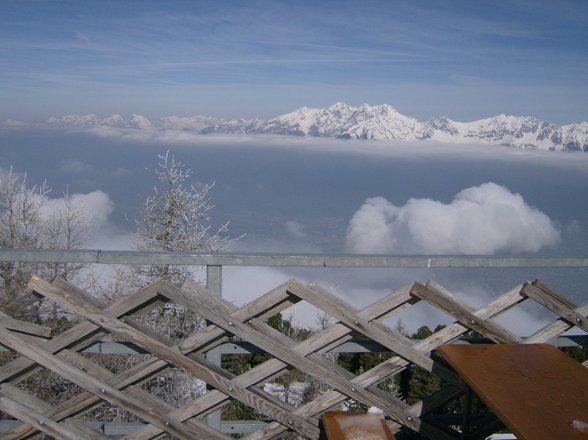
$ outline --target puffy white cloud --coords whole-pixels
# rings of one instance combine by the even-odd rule
[[[97,190],[86,194],[74,194],[70,196],[71,206],[72,210],[79,216],[80,223],[85,226],[87,231],[86,240],[96,236],[105,228],[109,227],[109,218],[114,209],[114,204],[107,193]],[[65,198],[51,198],[46,200],[41,209],[41,214],[44,218],[49,219],[66,211]]]
[[[347,251],[359,253],[407,253],[411,252],[431,254],[493,254],[500,251],[523,252],[534,252],[557,243],[560,238],[559,232],[547,215],[526,203],[521,195],[512,193],[506,188],[493,183],[487,183],[465,189],[458,193],[452,201],[447,204],[429,199],[411,199],[403,206],[396,206],[382,197],[369,198],[352,217],[349,224],[346,239]]]

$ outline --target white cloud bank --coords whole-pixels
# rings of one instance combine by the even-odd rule
[[[501,251],[522,252],[536,252],[545,247],[555,245],[560,239],[559,232],[547,215],[526,203],[520,194],[514,194],[504,187],[491,182],[461,190],[449,204],[429,199],[411,199],[403,206],[395,206],[383,197],[369,198],[352,217],[347,230],[346,245],[348,251],[356,253],[393,253],[458,254],[493,254]]]
[[[71,210],[76,213],[79,223],[84,227],[84,236],[85,240],[90,240],[102,234],[104,230],[110,228],[109,218],[114,209],[114,204],[107,193],[97,190],[86,194],[77,193],[70,196]],[[40,213],[43,219],[49,220],[66,212],[66,198],[47,198],[41,209]]]

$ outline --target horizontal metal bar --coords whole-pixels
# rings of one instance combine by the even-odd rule
[[[85,353],[126,355],[131,354],[148,354],[150,353],[130,342],[97,341],[81,351]],[[389,352],[390,350],[374,341],[367,339],[362,339],[358,340],[345,342],[329,351],[329,353],[358,353],[381,352]],[[264,353],[252,343],[245,341],[228,342],[215,347],[220,355]],[[588,335],[565,335],[553,339],[547,342],[558,347],[576,347],[588,349]],[[490,343],[491,341],[486,338],[481,338],[467,339],[463,338],[453,342],[457,344],[477,344]],[[12,351],[0,344],[0,352]]]
[[[588,267],[588,256],[539,257],[523,256],[417,255],[377,255],[355,254],[350,255],[241,253],[199,253],[144,251],[118,251],[74,249],[14,249],[0,248],[0,261],[13,262],[56,263],[87,263],[133,265],[168,264],[177,265],[246,266],[318,267],[377,268],[479,268],[568,267]]]

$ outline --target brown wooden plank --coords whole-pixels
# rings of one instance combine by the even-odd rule
[[[215,367],[204,359],[200,360],[191,359],[183,356],[177,347],[173,349],[143,334],[132,327],[118,320],[103,313],[98,309],[86,303],[71,290],[65,291],[36,277],[30,284],[31,288],[85,318],[115,334],[130,340],[169,363],[186,370],[230,396],[250,406],[284,424],[306,435],[312,436],[317,434],[317,428],[303,419],[293,415],[277,401],[268,398],[267,394],[257,390],[249,390],[233,383],[230,379],[215,372]],[[176,295],[183,296],[182,290],[168,283],[167,292],[176,290]],[[166,430],[157,419],[155,425]],[[114,388],[110,387],[114,393],[121,394]],[[152,421],[140,415],[148,421]],[[97,394],[92,390],[88,390]]]
[[[412,290],[412,294],[430,303],[454,317],[463,324],[498,343],[522,343],[522,339],[509,332],[501,326],[493,322],[480,319],[462,304],[445,295],[440,291],[433,290],[419,283],[415,283]]]
[[[521,440],[550,440],[554,439],[585,440],[587,433],[573,428],[574,423],[588,424],[588,371],[575,361],[555,347],[545,344],[481,344],[479,345],[446,345],[439,348],[442,354],[481,399],[493,410],[504,424]]]
[[[580,328],[585,331],[588,331],[588,319],[581,314],[575,311],[576,305],[567,300],[545,284],[539,281],[536,281],[532,284],[527,283],[523,288],[522,293],[550,310],[566,320],[571,324]]]
[[[329,440],[363,439],[378,440],[394,440],[395,438],[385,421],[383,414],[372,414],[364,412],[350,411],[331,411],[323,414],[322,418],[327,438]]]

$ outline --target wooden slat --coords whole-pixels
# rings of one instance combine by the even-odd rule
[[[438,291],[433,290],[419,283],[415,283],[412,290],[412,294],[430,303],[454,317],[463,324],[498,343],[523,343],[522,339],[509,332],[501,326],[495,323],[485,320],[479,318],[468,309],[458,302]]]
[[[422,285],[409,286],[370,305],[361,311],[317,285],[306,287],[292,279],[241,308],[209,294],[206,289],[189,282],[181,290],[166,281],[161,281],[145,295],[132,296],[125,312],[113,307],[102,310],[82,291],[58,279],[43,294],[88,320],[77,325],[74,333],[49,340],[41,348],[49,353],[30,360],[22,356],[0,368],[0,378],[15,383],[40,368],[35,362],[51,360],[51,368],[71,382],[78,372],[112,388],[103,390],[113,393],[112,402],[141,416],[133,410],[146,404],[156,415],[162,415],[186,430],[177,437],[186,438],[187,432],[200,438],[227,438],[196,420],[194,416],[203,416],[234,398],[256,408],[265,406],[266,413],[275,420],[246,438],[256,440],[273,438],[292,428],[312,439],[317,433],[317,416],[349,397],[380,407],[409,426],[432,438],[449,439],[451,435],[417,418],[462,392],[460,387],[451,385],[441,389],[409,408],[378,388],[375,384],[402,371],[411,362],[431,370],[457,384],[456,377],[445,369],[437,370],[428,353],[446,341],[451,341],[471,328],[499,342],[521,342],[518,337],[488,319],[531,297],[562,317],[532,336],[531,341],[558,335],[573,325],[583,328],[586,310],[571,303],[540,282],[528,286],[528,296],[515,289],[488,305],[474,311],[449,291],[433,282]],[[202,332],[176,344],[154,331],[136,323],[129,315],[141,313],[167,300],[187,305],[212,323]],[[176,409],[153,397],[135,385],[174,365],[217,387],[193,402]],[[112,333],[141,347],[157,356],[117,375],[108,372],[68,349],[78,350],[107,333]],[[382,324],[385,318],[421,300],[425,299],[456,317],[457,322],[421,341],[412,341]],[[331,364],[322,354],[348,340],[352,331],[358,331],[399,354],[358,376]],[[302,300],[308,301],[340,321],[305,341],[296,342],[268,326],[263,320]],[[257,389],[256,385],[279,376],[292,366],[335,388],[299,408],[294,409]],[[232,333],[249,341],[275,357],[237,377],[203,359],[200,355],[228,338]],[[71,416],[92,407],[104,397],[96,391],[94,382],[88,389],[52,408],[42,408],[34,398],[17,400],[5,392],[1,398],[35,407],[37,413],[57,423],[57,428],[80,425]],[[159,437],[164,432],[173,433],[173,428],[154,422],[126,437],[135,440]],[[13,337],[31,350],[38,350],[36,339],[0,328],[0,342]],[[24,425],[25,431],[13,430],[6,438],[17,439],[20,434],[33,435],[37,427]],[[431,297],[412,295],[423,291]],[[400,426],[390,421],[392,429]],[[17,365],[26,367],[19,372]],[[82,431],[89,428],[77,426]],[[31,357],[39,354],[28,352]]]
[[[524,341],[527,343],[536,343],[549,341],[557,337],[574,326],[566,320],[562,318],[559,318],[536,332]],[[588,315],[588,301],[577,308],[576,307],[575,312],[584,316]]]
[[[109,439],[95,431],[95,435],[91,434],[87,431],[81,430],[79,426],[71,423],[65,423],[59,424],[17,401],[0,394],[0,410],[24,422],[33,426],[38,430],[59,439],[68,440],[78,440],[82,439],[95,440]]]
[[[111,384],[119,389],[123,389],[131,384],[145,380],[167,368],[169,364],[156,358],[152,358],[129,369],[112,379]],[[145,304],[153,304],[158,305],[162,301],[154,301],[159,292],[165,292],[166,282],[161,280],[146,288],[142,289],[124,301],[124,307],[115,305],[106,309],[104,312],[114,310],[126,313],[140,313],[146,308]],[[77,395],[54,408],[54,416],[63,418],[90,408],[100,402],[99,398],[91,393],[85,392]],[[282,307],[287,307],[292,297],[286,293],[287,283],[274,289],[262,298],[258,298],[254,303],[267,307],[268,313],[276,309],[280,311]],[[207,401],[217,396],[217,400],[223,401],[228,398],[224,393],[213,390],[206,394]],[[249,304],[245,310],[245,317],[259,314],[257,308]],[[208,341],[205,337],[202,341],[197,341],[202,345],[185,344],[189,348],[200,351]],[[176,410],[173,414],[177,419],[187,412]],[[201,414],[204,410],[196,404],[196,414]],[[224,330],[214,327],[217,334],[226,334]],[[160,429],[151,425],[151,429],[156,432],[162,432]],[[21,426],[13,431],[23,431],[27,427]],[[207,332],[203,332],[198,336],[206,336]],[[215,335],[208,335],[209,339],[214,339]],[[94,325],[86,321],[82,324]],[[139,439],[148,438],[145,436],[140,436]],[[189,418],[186,414],[182,420]],[[295,297],[293,301],[299,301]]]
[[[523,288],[522,293],[545,307],[566,320],[571,324],[580,328],[583,330],[588,332],[588,319],[581,314],[575,311],[576,306],[572,303],[560,295],[544,283],[536,281],[532,284],[527,283]]]
[[[334,295],[322,290],[320,295],[307,288],[299,284],[293,292],[298,296],[318,308],[325,311],[330,315],[339,320],[349,327],[367,336],[398,354],[400,356],[414,363],[427,371],[432,371],[434,363],[432,359],[413,349],[411,341],[403,335],[396,331],[377,323],[372,324],[359,316],[356,311],[355,308]],[[447,376],[449,379],[452,375],[448,372]]]
[[[239,309],[236,316],[233,318],[243,321],[254,318],[265,318],[277,314],[299,301],[298,298],[294,297],[288,293],[289,286],[295,280],[289,280]],[[211,348],[208,344],[227,335],[224,329],[211,325],[202,331],[186,338],[180,342],[179,347],[183,353],[192,352],[196,350],[200,352]],[[203,287],[191,280],[187,280],[182,287],[182,290],[188,292],[196,292]],[[169,293],[162,289],[161,294],[166,295]]]
[[[31,288],[65,307],[113,333],[129,340],[148,351],[156,355],[167,362],[176,366],[182,368],[228,395],[252,407],[291,428],[310,436],[317,434],[317,428],[303,419],[292,415],[277,402],[267,398],[266,394],[261,391],[246,389],[234,383],[228,378],[213,371],[215,367],[203,359],[198,361],[183,356],[178,349],[171,349],[158,341],[148,337],[130,326],[118,320],[103,313],[98,309],[86,303],[70,291],[66,292],[40,279],[36,278],[29,283]],[[168,283],[167,291],[177,290],[182,295],[181,290]],[[166,430],[157,419],[155,425]],[[114,393],[120,394],[115,388],[110,387]],[[149,418],[139,415],[150,422]]]
[[[78,394],[52,408],[48,414],[51,417],[55,420],[61,420],[73,415],[89,410],[94,406],[102,402],[101,398],[89,392],[85,391]],[[139,369],[147,378],[160,372],[163,366],[168,364],[156,358],[152,358],[147,361],[135,366],[113,378],[109,383],[113,386],[120,390],[125,388],[131,384],[135,383],[134,377]],[[22,425],[12,430],[10,439],[20,439],[29,436],[31,427],[26,425]]]
[[[52,329],[51,327],[43,326],[37,324],[31,323],[24,321],[15,319],[8,315],[0,311],[0,325],[1,325],[11,330],[30,335],[37,336],[44,338],[51,338]]]
[[[27,393],[20,389],[8,384],[2,384],[0,392],[0,401],[4,400],[0,405],[1,410],[25,423],[31,425],[35,428],[58,438],[71,439],[106,440],[109,438],[94,430],[74,418],[63,423],[54,420],[46,414],[52,408],[48,404]],[[2,434],[2,440],[10,440],[16,438],[10,432]]]

